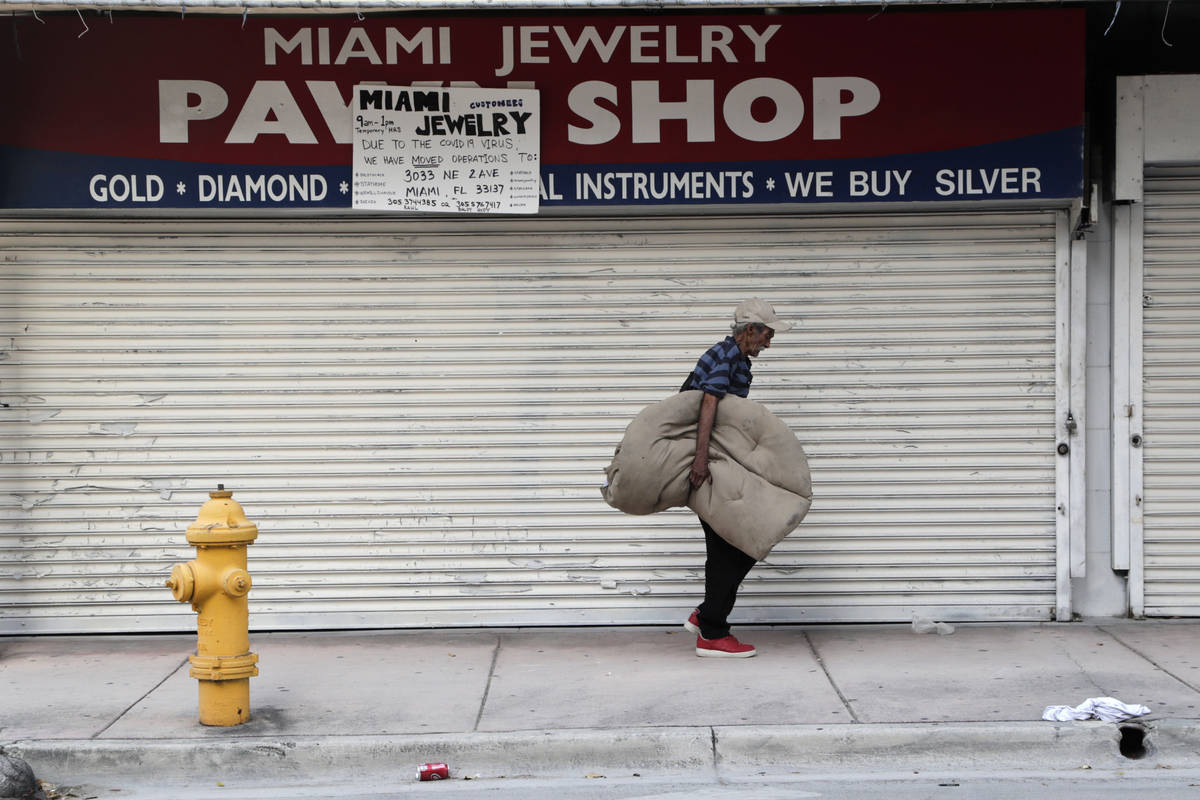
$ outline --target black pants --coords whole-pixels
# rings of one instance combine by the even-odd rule
[[[736,601],[737,593],[742,581],[756,562],[753,558],[727,542],[705,522],[701,520],[706,540],[705,587],[705,599],[699,607],[699,625],[704,639],[717,639],[729,635],[730,629],[727,621]]]

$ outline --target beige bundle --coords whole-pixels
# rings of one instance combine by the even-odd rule
[[[719,402],[710,442],[709,470],[713,480],[692,491],[688,478],[695,455],[701,391],[686,391],[647,407],[630,423],[606,471],[609,481],[603,489],[604,499],[613,507],[630,514],[644,515],[686,504],[728,542],[759,561],[766,557],[773,547],[799,525],[811,506],[811,479],[804,450],[790,429],[776,416],[756,401],[728,395]]]

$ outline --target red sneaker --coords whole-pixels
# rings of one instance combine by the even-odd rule
[[[714,640],[708,640],[698,635],[696,646],[696,655],[700,657],[719,658],[748,658],[756,655],[758,651],[751,645],[742,643],[735,637],[730,635]]]
[[[692,634],[700,635],[701,631],[699,626],[698,609],[695,609],[685,622],[683,627]]]

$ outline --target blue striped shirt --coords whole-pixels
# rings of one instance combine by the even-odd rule
[[[722,399],[729,392],[740,397],[747,397],[752,379],[750,359],[741,353],[733,337],[729,336],[712,347],[701,356],[695,368],[681,387],[681,391],[698,389]]]

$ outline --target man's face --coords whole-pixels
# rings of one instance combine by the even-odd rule
[[[747,328],[742,342],[744,354],[751,357],[758,356],[761,350],[768,348],[774,335],[774,330],[761,324],[753,324]]]

